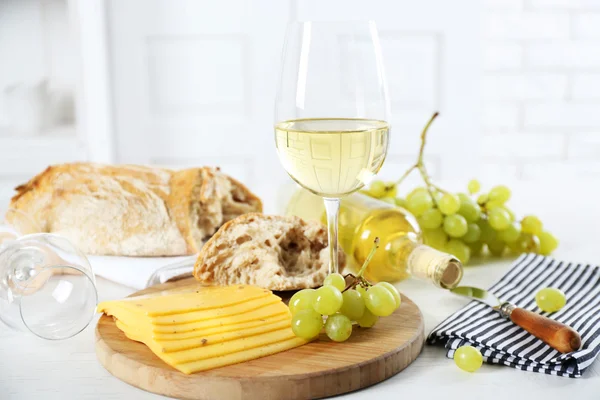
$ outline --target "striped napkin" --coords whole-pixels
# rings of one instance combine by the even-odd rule
[[[540,313],[574,328],[582,337],[582,346],[580,350],[566,354],[561,354],[510,321],[503,318],[488,306],[478,302],[472,301],[438,325],[428,336],[427,343],[443,345],[447,348],[447,357],[452,358],[456,349],[464,345],[470,345],[480,349],[485,362],[506,365],[523,370],[575,378],[580,377],[593,362],[600,351],[600,267],[559,261],[552,258],[533,254],[523,254],[513,265],[509,272],[497,283],[488,290],[503,301],[509,301],[525,309]],[[567,295],[567,304],[560,311],[553,313],[545,313],[540,311],[535,302],[535,295],[538,290],[547,287],[560,288]]]

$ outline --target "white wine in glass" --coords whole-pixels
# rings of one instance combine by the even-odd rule
[[[389,118],[389,104],[380,47],[376,27],[372,21],[349,21],[345,22],[297,22],[289,25],[283,54],[283,64],[276,104],[275,140],[280,160],[287,172],[299,185],[324,198],[327,214],[330,263],[329,273],[338,272],[337,216],[339,211],[340,198],[358,190],[371,180],[380,169],[387,153],[390,129]]]

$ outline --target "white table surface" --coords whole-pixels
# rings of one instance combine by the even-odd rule
[[[60,342],[48,342],[26,334],[11,331],[0,324],[0,399],[157,399],[162,397],[139,390],[111,376],[97,361],[94,352],[94,323],[74,339]],[[414,363],[397,375],[372,387],[339,397],[346,399],[430,399],[457,399],[472,398],[493,399],[600,399],[600,361],[596,361],[581,379],[572,379],[520,371],[508,367],[485,365],[475,373],[470,374],[459,370],[440,347],[425,346],[421,354]],[[510,203],[519,216],[531,211],[541,217],[545,223],[562,241],[554,256],[561,259],[600,264],[600,211],[592,194],[598,186],[596,182],[561,184],[554,183],[544,184],[515,184],[513,198]],[[442,320],[464,304],[463,300],[423,282],[408,280],[398,284],[398,288],[419,306],[424,316],[426,333]],[[509,267],[512,258],[466,267],[463,283],[488,287],[503,275]],[[132,289],[98,278],[98,288],[100,300],[121,298],[131,293]],[[448,183],[445,187],[452,189],[454,185]]]

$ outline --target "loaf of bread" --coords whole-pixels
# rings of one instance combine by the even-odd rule
[[[222,224],[248,212],[262,212],[261,200],[239,182],[224,174],[217,168],[206,167],[174,171],[166,169],[127,165],[114,166],[86,163],[76,163],[52,166],[26,183],[16,188],[17,193],[12,199],[10,207],[26,213],[36,221],[40,231],[60,234],[70,240],[86,254],[134,256],[172,256],[198,253],[204,244],[218,229]]]
[[[275,291],[292,290],[321,286],[328,272],[329,260],[329,252],[327,248],[327,233],[325,227],[318,222],[307,222],[298,217],[271,216],[255,213],[241,216],[224,224],[202,249],[194,268],[194,275],[197,280],[206,285],[220,285],[243,284],[255,285]],[[344,254],[339,252],[341,268],[345,263]]]

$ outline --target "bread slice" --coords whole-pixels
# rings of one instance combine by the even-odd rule
[[[261,200],[239,182],[224,174],[217,168],[205,167],[174,171],[169,169],[130,165],[115,166],[89,163],[74,163],[51,166],[28,182],[16,188],[17,194],[13,197],[10,207],[23,212],[33,218],[39,226],[39,231],[60,234],[71,241],[86,254],[132,256],[172,256],[198,253],[203,245],[217,230],[222,224],[244,213],[262,211]]]
[[[321,286],[328,272],[329,259],[326,228],[318,222],[308,222],[296,216],[270,216],[254,213],[250,213],[236,218],[224,224],[202,249],[194,268],[194,277],[203,284],[214,285],[249,284],[277,291],[302,289]],[[339,252],[341,269],[345,264],[344,254]]]

